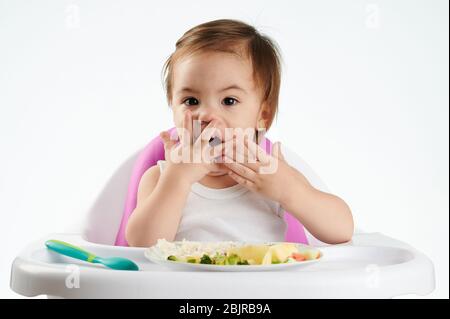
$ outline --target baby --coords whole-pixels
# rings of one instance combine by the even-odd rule
[[[283,211],[288,211],[303,224],[307,231],[319,241],[332,244],[349,241],[353,233],[353,219],[349,207],[341,198],[314,188],[302,174],[286,162],[280,150],[280,143],[275,143],[269,153],[260,145],[265,133],[270,127],[277,111],[280,83],[280,55],[274,43],[251,26],[237,20],[217,20],[199,25],[186,32],[176,43],[176,49],[164,66],[166,93],[177,131],[160,133],[164,142],[165,159],[147,170],[140,181],[136,207],[129,220],[126,229],[126,238],[130,246],[151,246],[161,238],[171,241],[184,239],[196,241],[251,241],[255,242],[284,241],[287,226],[283,216]]]

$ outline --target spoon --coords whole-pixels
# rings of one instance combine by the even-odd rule
[[[97,256],[78,247],[62,241],[56,240],[49,240],[45,242],[47,248],[60,254],[88,262],[93,263],[98,263],[102,264],[107,267],[118,270],[139,270],[138,266],[132,261],[128,259],[120,257],[110,257],[104,258]]]

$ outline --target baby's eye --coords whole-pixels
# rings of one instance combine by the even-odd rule
[[[182,102],[186,105],[189,106],[195,105],[198,105],[199,101],[198,103],[198,100],[192,97],[186,99]]]
[[[223,99],[222,103],[228,106],[230,106],[234,105],[238,102],[235,98],[229,97],[227,97]]]

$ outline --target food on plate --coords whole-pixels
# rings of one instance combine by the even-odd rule
[[[319,250],[314,248],[293,243],[279,243],[249,244],[237,242],[194,242],[185,240],[177,242],[170,242],[160,238],[155,246],[162,259],[174,262],[181,262],[199,264],[222,265],[266,265],[308,261],[320,258],[321,255]]]

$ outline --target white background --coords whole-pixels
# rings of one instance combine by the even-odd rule
[[[448,4],[447,0],[421,1],[331,1],[216,1],[110,1],[12,1],[0,0],[0,232],[2,247],[0,255],[0,297],[21,297],[9,289],[10,266],[13,259],[27,243],[48,233],[60,231],[83,215],[104,183],[122,161],[161,131],[172,126],[171,115],[166,103],[161,80],[161,68],[180,36],[190,28],[200,23],[219,18],[236,18],[252,24],[276,40],[282,49],[284,65],[279,116],[268,136],[292,148],[314,168],[335,194],[345,199],[351,207],[358,226],[406,241],[429,256],[436,266],[437,288],[429,297],[449,297],[448,150]]]

